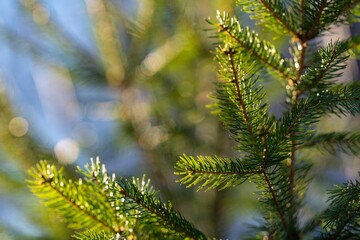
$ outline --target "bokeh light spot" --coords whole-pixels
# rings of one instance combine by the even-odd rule
[[[55,145],[54,150],[55,155],[57,158],[60,164],[64,164],[64,165],[73,163],[78,157],[80,149],[78,144],[75,140],[67,138],[63,138],[65,139],[62,139]]]
[[[14,117],[9,123],[8,128],[11,134],[17,137],[21,137],[25,135],[28,131],[29,125],[26,119],[25,119],[21,117]]]

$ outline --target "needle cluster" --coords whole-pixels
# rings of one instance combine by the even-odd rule
[[[241,23],[237,17],[231,17],[229,13],[219,11],[215,20],[207,20],[213,27],[216,40],[215,59],[217,63],[218,81],[215,85],[213,109],[235,143],[235,157],[205,156],[181,156],[175,166],[179,181],[189,187],[198,186],[198,189],[230,189],[248,181],[255,183],[259,201],[262,207],[263,219],[247,239],[285,239],[289,240],[310,239],[360,239],[360,181],[351,180],[329,191],[328,207],[305,222],[300,215],[301,208],[307,204],[304,198],[308,186],[312,179],[310,172],[314,164],[304,158],[307,149],[317,147],[332,153],[339,151],[356,156],[360,155],[360,132],[318,132],[316,126],[323,116],[334,114],[340,117],[360,114],[360,84],[355,82],[341,83],[337,81],[342,74],[351,55],[356,56],[359,51],[360,37],[356,36],[341,41],[334,38],[327,46],[319,46],[319,39],[335,25],[351,23],[358,20],[359,0],[336,0],[285,0],[237,0],[238,7],[246,13],[264,30],[274,34],[274,38],[289,39],[290,58],[284,57],[281,49]],[[163,203],[145,178],[128,180],[109,175],[104,166],[97,161],[79,171],[84,177],[77,181],[67,180],[59,169],[42,161],[30,171],[29,187],[49,207],[60,213],[71,226],[79,232],[74,236],[79,239],[207,239],[205,235],[198,230],[168,203]],[[275,117],[269,110],[269,104],[265,99],[266,93],[261,84],[270,81],[279,81],[287,98],[283,105],[287,108],[280,117]]]

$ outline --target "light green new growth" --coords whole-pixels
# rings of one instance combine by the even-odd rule
[[[80,239],[156,239],[156,236],[166,236],[166,239],[205,239],[205,236],[186,220],[168,204],[162,203],[146,178],[129,180],[120,178],[116,180],[115,175],[109,175],[105,167],[97,160],[96,162],[92,161],[90,167],[88,164],[85,169],[77,169],[84,176],[77,181],[73,181],[68,179],[63,176],[62,169],[58,170],[55,166],[49,164],[45,161],[41,161],[36,167],[30,170],[32,180],[28,180],[28,184],[33,193],[43,200],[45,205],[62,215],[70,228],[81,231],[86,231],[75,236]]]
[[[338,83],[350,55],[357,56],[359,51],[359,35],[342,41],[334,39],[325,47],[319,46],[319,38],[335,24],[349,24],[358,20],[359,1],[353,0],[336,1],[320,0],[297,1],[263,0],[237,0],[240,9],[249,15],[263,30],[272,32],[274,38],[289,38],[290,59],[284,58],[282,50],[241,24],[241,20],[226,13],[218,12],[217,20],[207,20],[215,28],[216,48],[214,52],[219,81],[215,85],[213,111],[219,118],[235,143],[235,157],[205,156],[181,156],[175,167],[180,182],[188,187],[196,186],[200,189],[229,189],[249,180],[255,183],[263,219],[246,239],[281,239],[288,240],[311,239],[360,239],[360,182],[356,180],[338,186],[329,192],[328,206],[325,211],[316,213],[314,217],[306,221],[300,217],[301,208],[307,204],[303,197],[312,178],[310,171],[312,167],[311,161],[304,161],[305,149],[317,147],[330,152],[340,151],[348,154],[360,155],[360,132],[318,132],[315,124],[330,113],[342,117],[360,114],[360,83]],[[60,213],[71,227],[79,232],[74,236],[79,239],[203,239],[207,238],[168,204],[163,203],[145,178],[128,180],[108,175],[104,166],[97,161],[79,171],[84,177],[75,182],[64,177],[62,171],[42,161],[30,171],[32,179],[29,183],[30,188],[50,208]],[[283,85],[286,108],[280,117],[276,117],[271,113],[261,83],[277,80]]]

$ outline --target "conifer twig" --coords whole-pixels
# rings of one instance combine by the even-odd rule
[[[252,49],[248,46],[247,45],[242,43],[232,32],[230,32],[228,28],[220,24],[218,25],[217,25],[221,30],[219,31],[225,32],[233,39],[242,47],[248,51],[251,51],[253,56],[255,57],[261,62],[274,70],[284,77],[286,79],[294,79],[293,77],[275,66],[275,65],[269,62],[264,58],[256,52],[252,51]]]
[[[341,233],[350,221],[358,214],[359,214],[360,210],[360,206],[348,214],[347,218],[344,219],[341,225],[337,227],[336,231],[327,239],[329,240],[334,240],[338,239]]]
[[[303,36],[302,41],[307,41],[313,39],[318,33],[316,29],[319,25],[319,22],[322,14],[324,10],[327,6],[328,2],[328,0],[321,0],[320,8],[316,16],[314,22],[313,20],[312,26],[306,33],[304,37]]]
[[[129,200],[126,201],[134,201],[137,206],[136,208],[141,212],[142,212],[143,218],[147,218],[146,214],[142,211],[144,210],[151,214],[148,217],[152,215],[159,219],[168,229],[175,230],[173,234],[181,234],[192,239],[200,239],[198,240],[206,239],[206,236],[181,216],[177,211],[173,210],[171,205],[166,205],[158,200],[149,195],[146,191],[142,192],[132,183],[125,179],[120,179],[119,186],[116,190],[123,196]]]
[[[260,0],[260,1],[262,4],[276,20],[282,25],[291,33],[297,36],[300,34],[290,26],[287,21],[286,21],[276,13],[272,7],[265,1],[264,0]]]
[[[281,208],[276,195],[274,191],[274,189],[270,180],[268,176],[266,171],[268,162],[268,151],[267,140],[266,136],[264,136],[262,137],[263,147],[263,166],[261,170],[264,177],[265,182],[266,182],[276,208],[277,212],[278,212],[282,223],[286,230],[287,228],[288,230],[288,225],[285,219],[284,212],[283,214],[282,208]]]
[[[232,69],[233,78],[232,82],[236,85],[237,100],[239,103],[240,108],[241,106],[241,111],[243,114],[244,120],[247,125],[247,128],[250,134],[253,134],[253,129],[248,116],[247,109],[244,102],[241,92],[240,86],[239,84],[238,71],[235,64],[233,53],[234,55],[234,51],[233,49],[229,49],[229,51],[227,51],[228,57],[229,55],[230,62]]]

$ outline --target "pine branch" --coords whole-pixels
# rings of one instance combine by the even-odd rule
[[[304,139],[314,131],[310,129],[314,123],[318,122],[321,116],[332,113],[339,116],[360,113],[360,85],[355,83],[351,84],[345,85],[337,85],[329,90],[324,90],[315,94],[315,93],[310,94],[307,98],[299,100],[289,112],[285,113],[281,120],[278,123],[277,129],[279,129],[277,138],[281,141],[288,138],[291,134],[295,134],[295,145],[303,143]]]
[[[166,205],[157,198],[152,190],[144,180],[137,184],[135,180],[131,181],[121,178],[118,183],[119,185],[115,185],[109,190],[115,193],[114,196],[109,199],[110,202],[115,202],[120,198],[125,204],[125,209],[128,211],[132,211],[132,216],[138,219],[140,225],[139,228],[146,229],[145,235],[166,236],[166,239],[206,239],[205,235],[198,230],[176,211],[172,208],[171,204]]]
[[[247,153],[253,153],[255,159],[261,159],[261,155],[262,147],[258,140],[260,135],[267,129],[271,127],[272,123],[267,114],[268,106],[263,103],[264,95],[260,86],[257,86],[257,80],[256,76],[246,73],[253,70],[253,67],[243,63],[239,55],[235,53],[233,49],[229,46],[228,48],[224,48],[218,47],[216,57],[219,64],[219,76],[223,81],[216,83],[216,92],[214,96],[217,100],[213,106],[215,109],[214,113],[218,114],[220,118],[232,134],[234,138],[238,143],[237,149]],[[245,139],[243,136],[247,136]]]
[[[267,210],[265,218],[266,218],[269,224],[267,228],[269,232],[270,236],[271,236],[277,233],[281,233],[283,239],[287,235],[287,231],[289,227],[284,210],[285,210],[281,204],[281,200],[279,195],[276,193],[281,193],[281,189],[274,189],[275,184],[271,181],[275,179],[270,179],[269,175],[273,175],[279,169],[276,169],[272,172],[268,172],[264,170],[263,173],[266,188],[261,192],[262,197],[261,202],[267,205]],[[273,212],[278,213],[274,216],[278,215],[279,218],[271,216]],[[285,175],[277,175],[282,177]],[[261,187],[260,183],[257,185]]]
[[[280,198],[277,194],[278,192],[281,193],[281,189],[274,189],[274,185],[272,177],[275,172],[277,171],[277,167],[272,168],[268,168],[269,157],[268,148],[267,137],[263,135],[262,140],[264,146],[263,157],[263,164],[262,173],[265,184],[257,184],[257,188],[261,189],[264,185],[268,187],[261,191],[261,197],[262,195],[261,201],[266,204],[271,209],[275,209],[272,211],[270,210],[268,213],[267,220],[269,223],[269,228],[268,226],[270,237],[275,231],[271,228],[275,225],[278,230],[282,229],[283,230],[282,234],[286,235],[287,231],[289,222],[288,222],[284,213],[284,209],[281,205]],[[278,219],[274,220],[275,219],[268,215],[274,211],[280,218],[281,224],[278,223]],[[280,175],[278,176],[283,177],[284,175]],[[291,191],[287,191],[288,193]],[[281,231],[276,231],[279,232]]]
[[[327,133],[314,135],[310,137],[307,141],[305,141],[303,145],[299,146],[300,148],[305,147],[316,147],[323,151],[327,151],[333,154],[339,151],[343,152],[347,154],[358,155],[360,154],[360,133],[338,132],[330,132],[332,133]]]
[[[33,179],[28,181],[29,187],[48,207],[62,215],[73,229],[80,231],[77,237],[85,239],[94,239],[105,234],[108,236],[115,236],[117,240],[122,238],[131,239],[135,238],[144,239],[155,239],[159,236],[164,236],[168,239],[205,239],[206,237],[169,205],[162,203],[156,196],[157,192],[151,187],[146,179],[134,179],[131,181],[124,179],[115,182],[115,176],[109,177],[105,167],[98,159],[96,162],[92,161],[91,165],[87,165],[85,170],[79,168],[79,172],[85,176],[77,182],[65,179],[63,175],[62,169],[58,170],[53,166],[41,161],[36,167],[30,170],[30,174]],[[80,232],[89,229],[84,233]]]
[[[80,233],[76,233],[73,237],[79,240],[106,240],[104,239],[111,240],[122,240],[125,238],[120,238],[120,235],[117,235],[113,233],[108,233],[103,231],[99,232],[91,231],[90,230]]]
[[[329,96],[333,96],[325,102],[324,107],[326,112],[335,114],[339,116],[354,115],[360,113],[360,84],[356,82],[348,84],[341,85],[343,84],[335,85],[329,92]],[[315,94],[318,96],[323,94],[327,95],[327,91],[320,93]]]
[[[290,4],[292,8],[300,8],[296,6],[298,3],[294,1],[283,1],[277,0],[273,1],[267,0],[261,0],[257,1],[251,0],[238,0],[237,4],[242,7],[243,11],[249,14],[252,19],[256,20],[256,23],[269,30],[278,34],[285,35],[293,35],[297,36],[299,33],[299,27],[298,23],[294,18],[294,13],[290,12],[286,6],[286,2]]]
[[[310,41],[329,29],[332,24],[345,23],[349,18],[351,8],[358,4],[360,0],[337,1],[333,0],[256,0],[237,0],[238,5],[262,26],[278,35],[292,37],[291,60],[285,59],[273,44],[259,38],[257,34],[242,26],[237,19],[226,13],[217,14],[218,23],[208,21],[218,29],[217,37],[216,60],[219,64],[218,71],[220,81],[216,83],[214,110],[235,141],[239,157],[234,159],[218,157],[202,156],[195,157],[183,155],[176,164],[177,173],[180,177],[179,182],[189,187],[197,185],[199,189],[225,189],[239,185],[248,179],[253,180],[257,188],[265,222],[258,229],[261,233],[261,238],[298,240],[323,228],[321,239],[357,239],[360,234],[360,182],[349,182],[330,192],[329,207],[322,215],[314,217],[303,228],[299,220],[299,212],[304,203],[304,195],[310,180],[309,171],[312,165],[300,158],[297,150],[308,147],[320,147],[331,152],[340,151],[356,155],[360,154],[360,133],[338,132],[316,134],[314,128],[322,116],[329,114],[341,116],[360,114],[360,84],[355,83],[346,85],[336,84],[335,81],[346,67],[347,53],[349,49],[356,51],[360,43],[360,36],[341,42],[330,43],[326,48],[320,48],[313,52],[317,46]],[[74,182],[65,178],[61,171],[43,161],[30,171],[32,179],[28,181],[30,189],[51,208],[61,213],[71,226],[80,232],[74,236],[79,239],[160,239],[206,239],[205,235],[197,229],[169,204],[163,203],[146,178],[128,180],[122,178],[116,182],[115,176],[110,177],[98,160],[78,171],[85,177]],[[264,100],[265,96],[258,79],[269,76],[277,77],[286,86],[289,109],[278,120],[268,114],[269,106]],[[254,238],[259,239],[259,234]]]
[[[253,178],[259,190],[259,200],[263,205],[263,212],[266,222],[262,227],[267,230],[270,239],[300,239],[300,230],[297,222],[298,212],[298,206],[302,204],[302,199],[296,198],[290,188],[288,173],[288,169],[286,165],[279,165],[267,169],[263,174],[255,178]],[[309,165],[305,164],[306,165],[296,165],[296,171],[298,172],[296,180],[299,182],[298,188],[294,190],[298,192],[301,185],[306,185],[305,179],[300,179],[305,175],[306,175],[309,169]]]
[[[309,97],[309,98],[298,101],[295,105],[289,112],[285,113],[281,120],[278,123],[277,127],[279,130],[277,133],[278,137],[277,138],[281,141],[285,141],[290,143],[290,136],[293,136],[292,140],[294,145],[298,145],[303,139],[304,135],[308,135],[312,132],[310,128],[314,123],[318,122],[323,113],[323,109],[319,108],[321,104],[320,100],[313,97]],[[291,146],[289,143],[288,147],[290,151]]]
[[[194,157],[183,155],[176,164],[176,169],[179,171],[174,174],[184,176],[177,181],[188,186],[186,187],[191,187],[195,185],[199,185],[198,190],[205,188],[208,190],[217,188],[221,190],[234,186],[236,186],[244,182],[251,176],[260,173],[259,167],[250,160],[244,161],[239,160],[233,161],[227,158],[203,156],[199,156],[195,159]]]
[[[233,77],[232,78],[232,83],[234,83],[236,92],[236,99],[238,102],[238,104],[243,115],[244,121],[246,124],[247,129],[249,133],[253,135],[254,133],[253,125],[251,118],[249,115],[250,112],[247,105],[246,100],[245,98],[248,93],[244,91],[246,91],[243,85],[241,85],[242,76],[238,74],[240,73],[239,72],[238,68],[240,67],[236,62],[235,64],[235,59],[234,52],[230,49],[227,53],[228,57],[230,61],[231,71]],[[260,99],[263,96],[259,96]]]
[[[87,228],[94,230],[104,229],[108,231],[117,231],[113,227],[112,220],[113,218],[110,210],[107,206],[102,204],[107,201],[102,195],[99,189],[89,184],[84,184],[81,178],[77,183],[64,178],[62,169],[58,170],[54,166],[50,165],[45,161],[41,161],[35,168],[30,169],[29,173],[33,180],[27,180],[30,189],[36,196],[43,200],[45,205],[54,210],[61,213],[69,224],[69,227],[80,230],[80,229]]]
[[[319,29],[323,31],[326,30],[329,25],[332,25],[342,23],[346,23],[347,19],[346,17],[351,9],[352,9],[357,5],[360,3],[360,1],[358,0],[345,0],[341,1],[328,1],[328,2],[323,14],[319,23],[320,24],[320,28]]]
[[[330,192],[330,196],[329,198],[330,204],[328,208],[325,212],[323,216],[324,228],[326,232],[322,236],[323,239],[358,239],[360,232],[360,182],[358,181],[353,182],[349,181],[348,183],[338,187]]]
[[[333,1],[325,0],[317,1],[319,0],[310,0],[306,2],[305,6],[306,18],[306,24],[303,26],[306,30],[302,37],[301,37],[303,41],[308,41],[315,38],[322,32],[327,31],[330,27],[332,25],[346,22],[346,17],[350,10],[356,5],[360,2],[360,1],[356,0]]]
[[[291,165],[294,169],[294,176],[288,176],[288,166],[278,163],[267,167],[268,161],[272,158],[272,154],[269,154],[266,136],[263,137],[264,147],[263,161],[264,165],[262,169],[262,177],[261,174],[256,182],[257,187],[260,191],[260,200],[265,206],[266,211],[264,214],[267,221],[266,227],[270,237],[285,239],[299,239],[300,235],[299,227],[297,222],[298,214],[298,206],[302,205],[303,198],[302,197],[307,185],[309,179],[306,177],[311,165],[304,162]],[[281,144],[279,141],[276,146],[279,146],[276,152],[281,152]],[[297,184],[291,184],[291,177]],[[275,146],[275,143],[270,144]]]
[[[260,39],[256,33],[248,28],[243,27],[235,17],[229,17],[229,14],[225,13],[221,14],[218,11],[217,17],[218,23],[207,21],[211,24],[217,27],[219,32],[218,36],[225,44],[225,46],[229,45],[240,54],[241,54],[243,59],[248,59],[257,63],[257,68],[263,69],[267,69],[270,73],[285,79],[292,79],[291,72],[293,71],[286,59],[282,57],[278,50],[273,45],[266,41]]]
[[[345,61],[347,60],[349,56],[344,54],[348,51],[348,42],[335,42],[334,45],[331,41],[326,48],[320,48],[317,53],[314,54],[310,60],[308,69],[304,75],[300,79],[299,84],[296,88],[299,90],[300,94],[306,91],[310,91],[315,92],[323,90],[330,87],[334,84],[333,80],[341,76],[343,74],[340,71],[345,69],[346,67]]]
[[[316,37],[320,31],[319,27],[319,23],[322,15],[324,11],[327,6],[327,0],[315,1],[317,0],[311,0],[305,2],[304,6],[306,14],[306,19],[304,23],[303,28],[306,29],[306,32],[302,38],[303,39],[307,41],[312,39]]]
[[[92,158],[90,165],[88,164],[85,165],[85,170],[79,167],[77,168],[78,172],[84,176],[84,180],[88,183],[93,185],[101,191],[98,192],[102,195],[103,199],[109,199],[111,193],[108,192],[109,186],[115,185],[115,173],[110,177],[105,167],[105,165],[101,164],[100,160],[97,158],[95,162]],[[123,235],[127,234],[125,230],[122,226],[125,220],[118,213],[117,215],[113,205],[107,201],[102,204],[106,205],[113,217],[112,224],[114,229],[116,233],[122,232],[122,236]],[[118,204],[122,204],[119,201]]]

